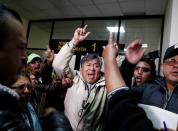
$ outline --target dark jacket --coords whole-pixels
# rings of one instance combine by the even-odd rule
[[[43,125],[42,123],[43,127],[43,131],[72,131],[72,128],[69,121],[66,116],[65,116],[63,112],[59,112],[58,111],[54,112],[48,115],[47,117],[43,118]]]
[[[132,65],[125,60],[122,64],[121,67],[121,71],[123,78],[127,85],[128,86],[134,91],[140,95],[140,103],[156,106],[167,110],[176,113],[178,113],[178,85],[175,87],[172,93],[173,94],[168,94],[167,90],[166,89],[166,83],[164,78],[160,76],[157,76],[155,79],[155,80],[150,81],[144,84],[139,86],[131,87],[131,83],[132,75],[133,75],[134,65]]]
[[[63,101],[64,101],[61,97],[62,91],[63,91],[61,87],[61,83],[53,85],[52,84],[50,85],[46,85],[40,82],[38,82],[37,87],[36,85],[35,90],[33,90],[30,102],[31,102],[38,114],[39,115],[41,114],[42,110],[46,107],[53,107],[58,110],[63,111],[64,107]]]
[[[46,107],[53,107],[58,110],[60,111],[64,111],[64,99],[67,89],[60,88],[62,87],[62,82],[60,81],[56,82],[56,84],[52,84],[52,75],[53,69],[51,64],[47,64],[47,62],[45,59],[44,66],[43,71],[42,71],[40,79],[38,78],[36,78],[38,82],[37,87],[36,85],[35,89],[32,94],[31,101],[32,105],[34,106],[38,113],[40,115],[43,108]]]
[[[138,87],[134,87],[131,89],[139,93],[140,93],[141,101],[141,103],[156,106],[167,110],[178,114],[178,85],[176,85],[176,86],[171,94],[168,93],[166,89],[166,84],[164,78],[160,77],[159,77],[155,79],[155,81],[147,83],[144,84]]]
[[[134,71],[135,65],[131,64],[125,59],[122,63],[120,69],[122,76],[125,82],[128,87],[131,87],[132,83],[132,78]]]
[[[19,108],[17,98],[18,100],[18,95],[12,92],[8,92],[10,91],[7,87],[0,85],[1,86],[0,89],[0,130],[3,131],[11,130],[14,131],[31,131],[30,127],[24,123],[22,119],[20,119],[20,110]]]
[[[30,102],[29,102],[25,105],[27,106],[22,107],[21,112],[21,118],[28,126],[29,124],[29,127],[35,131],[42,131],[41,123],[38,116],[37,115],[36,111],[35,110]]]
[[[32,130],[22,119],[20,115],[20,110],[18,102],[19,97],[18,97],[17,93],[9,88],[0,84],[0,131],[5,131],[9,130],[14,131],[30,131]],[[68,120],[65,116],[65,115],[56,111],[50,114],[42,120],[43,122],[44,129],[48,129],[48,131],[71,131],[72,129]]]
[[[152,122],[147,118],[146,114],[143,109],[137,106],[137,105],[139,101],[133,92],[129,90],[119,90],[109,99],[108,104],[108,112],[106,120],[106,131],[150,131],[154,130],[153,127]]]

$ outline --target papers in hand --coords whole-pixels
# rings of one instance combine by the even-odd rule
[[[178,122],[178,114],[176,114],[172,112],[168,111],[158,107],[142,104],[138,104],[138,106],[144,109],[146,113],[148,118],[152,121],[154,128],[159,129],[163,128],[164,129],[163,121],[165,121],[165,122],[167,126],[167,128],[171,129],[176,130]]]

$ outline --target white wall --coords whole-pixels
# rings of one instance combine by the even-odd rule
[[[172,0],[168,0],[168,2],[165,15],[164,27],[163,38],[162,53],[162,58],[164,57],[165,49],[166,51],[167,47],[169,47],[171,33],[171,29],[170,26],[171,28],[172,18]]]
[[[162,55],[162,59],[164,56],[165,50],[170,46],[176,43],[178,43],[178,12],[177,14],[178,10],[178,0],[168,0],[167,8],[166,10],[164,30],[163,41]]]
[[[24,26],[25,35],[27,33],[28,23],[29,22],[26,18],[22,17],[21,16],[23,23],[23,28]]]
[[[178,0],[173,0],[172,7],[172,18],[171,29],[171,33],[170,42],[172,46],[173,44],[178,42]]]
[[[33,25],[32,27],[31,25],[30,33],[28,41],[28,43],[27,47],[30,48],[39,48],[46,49],[47,47],[47,45],[49,45],[50,32],[41,28],[37,26]]]

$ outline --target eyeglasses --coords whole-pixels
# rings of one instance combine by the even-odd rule
[[[171,58],[166,60],[163,62],[170,66],[174,66],[177,62],[178,65],[178,60],[174,59],[175,58]]]
[[[137,71],[141,69],[143,72],[150,72],[151,70],[151,69],[146,67],[142,67],[136,66],[135,69]]]

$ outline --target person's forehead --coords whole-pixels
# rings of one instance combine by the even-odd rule
[[[9,17],[9,19],[7,23],[8,34],[8,38],[9,40],[11,39],[15,40],[19,40],[19,43],[25,45],[27,44],[26,38],[23,26],[21,22],[17,20],[13,17],[11,17],[13,16]]]
[[[41,62],[42,62],[41,58],[37,57],[36,57],[32,59],[30,63],[31,64],[33,64],[33,62],[38,62],[36,61]]]
[[[175,56],[168,58],[163,61],[163,65],[165,62],[166,61],[171,59],[175,59],[178,60],[178,55],[175,55]]]
[[[18,86],[26,84],[31,84],[28,78],[24,77],[20,77],[22,78],[18,78],[18,80],[11,86]]]
[[[140,61],[136,66],[149,67],[151,66],[147,63],[148,62],[143,61]]]
[[[83,63],[95,63],[99,64],[99,62],[97,58],[93,58],[95,59],[88,60]]]
[[[174,58],[178,59],[178,54],[172,57],[171,58],[171,59]],[[169,57],[168,59],[170,59]]]
[[[20,76],[17,81],[18,82],[30,82],[28,78],[23,76]]]
[[[14,16],[9,15],[8,18],[7,22],[7,26],[11,29],[15,29],[13,30],[17,31],[19,30],[22,31],[25,36],[25,34],[24,29],[22,23],[13,17]]]

